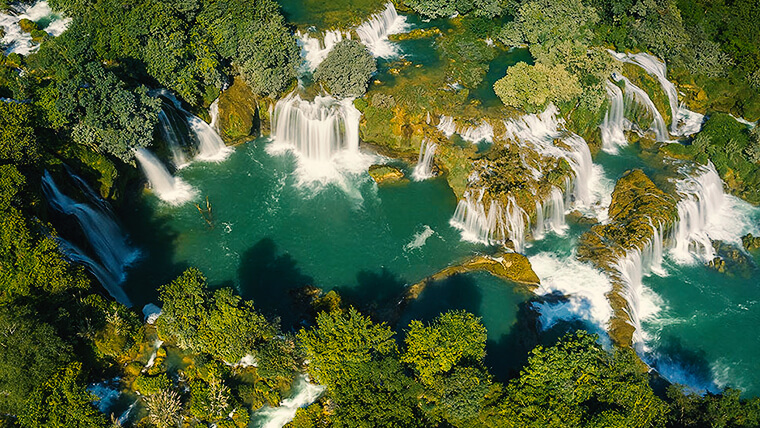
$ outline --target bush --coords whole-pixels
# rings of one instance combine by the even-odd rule
[[[164,373],[156,376],[151,376],[141,375],[136,378],[133,384],[133,389],[137,392],[143,395],[148,396],[156,394],[162,391],[167,390],[172,386],[172,381]]]
[[[314,74],[314,78],[326,86],[331,94],[338,98],[355,97],[361,96],[366,92],[370,78],[377,70],[374,58],[363,44],[353,40],[345,40],[336,45],[326,58],[318,67]]]
[[[563,66],[559,65],[548,67],[540,63],[532,66],[522,62],[508,69],[506,76],[495,83],[494,90],[504,104],[523,109],[529,112],[540,112],[551,102],[569,101],[582,94],[582,89],[576,76],[569,73]]]

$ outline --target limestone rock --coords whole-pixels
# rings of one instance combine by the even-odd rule
[[[371,177],[379,184],[386,184],[395,182],[399,182],[405,179],[404,173],[398,168],[393,166],[387,165],[371,165],[368,171]]]

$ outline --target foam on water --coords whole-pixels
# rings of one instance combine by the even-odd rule
[[[388,40],[388,35],[401,33],[407,30],[408,26],[406,22],[406,17],[398,15],[398,14],[392,2],[388,2],[383,11],[373,15],[365,22],[356,28],[356,32],[360,40],[370,51],[374,56],[386,58],[392,57],[398,54],[397,47]]]
[[[162,200],[172,205],[180,205],[192,199],[195,195],[195,189],[180,178],[172,176],[160,160],[147,149],[143,148],[139,148],[135,150],[135,156],[148,181],[151,188],[156,195]]]
[[[404,246],[404,250],[407,251],[415,250],[423,247],[429,238],[433,236],[436,233],[427,225],[423,225],[423,229],[415,234],[413,238],[409,243]]]
[[[310,383],[306,377],[302,375],[296,379],[293,389],[294,396],[290,398],[284,399],[279,407],[273,408],[267,406],[254,413],[254,419],[253,426],[260,428],[281,428],[293,419],[298,409],[307,406],[315,401],[320,397],[324,390],[323,386]]]
[[[56,37],[63,33],[71,22],[71,18],[65,18],[53,12],[47,1],[40,1],[31,5],[13,6],[11,14],[0,13],[0,27],[5,28],[5,35],[0,41],[0,45],[6,45],[5,54],[16,53],[23,55],[27,55],[36,51],[39,46],[37,43],[33,42],[30,34],[23,32],[18,24],[21,19],[28,19],[35,22],[46,19],[51,21],[43,30],[52,36]]]

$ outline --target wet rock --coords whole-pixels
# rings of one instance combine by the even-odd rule
[[[368,171],[370,175],[379,185],[406,181],[404,173],[399,168],[388,165],[371,165]]]
[[[750,233],[742,237],[742,243],[744,248],[748,251],[752,251],[760,249],[760,237],[755,237]]]
[[[231,86],[220,95],[219,102],[219,111],[218,124],[221,138],[228,144],[234,144],[246,141],[260,133],[260,123],[257,104],[257,98],[241,78],[236,78]]]

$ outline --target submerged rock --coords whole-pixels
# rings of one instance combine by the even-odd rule
[[[729,276],[739,276],[748,278],[752,275],[755,265],[751,257],[740,248],[732,244],[721,241],[714,241],[713,246],[716,256],[714,259],[708,262],[708,267],[712,268],[721,273],[727,274]]]
[[[750,233],[742,237],[742,243],[744,248],[748,251],[752,251],[760,249],[760,237],[755,237]]]
[[[368,171],[371,177],[379,184],[386,184],[400,182],[405,179],[405,175],[399,168],[388,165],[371,165]]]

